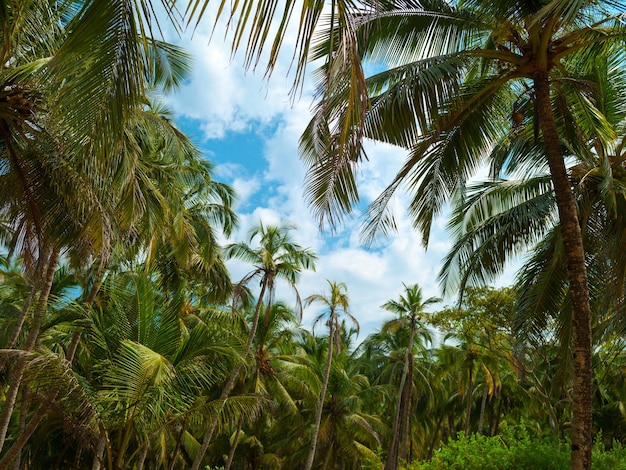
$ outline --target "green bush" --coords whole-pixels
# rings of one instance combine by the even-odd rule
[[[550,439],[531,438],[527,430],[523,428],[507,429],[501,435],[490,437],[479,435],[459,435],[457,440],[450,442],[434,454],[432,460],[424,462],[415,462],[404,469],[409,470],[515,470],[519,469],[532,470],[568,470],[570,458],[569,443]],[[599,439],[593,450],[593,470],[626,470],[626,447],[615,441],[610,450],[606,450]]]
[[[611,449],[606,451],[599,438],[593,450],[593,456],[592,461],[594,470],[626,470],[626,447],[617,441],[614,441]]]

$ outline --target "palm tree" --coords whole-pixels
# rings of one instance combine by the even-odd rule
[[[263,396],[275,402],[277,406],[283,406],[293,412],[298,410],[283,381],[289,379],[289,374],[280,368],[281,348],[292,342],[294,333],[293,328],[296,324],[296,315],[288,306],[281,302],[277,302],[273,305],[269,316],[259,323],[253,346],[256,352],[255,357],[255,365],[251,375],[247,377],[243,385],[245,392]],[[233,463],[236,450],[243,432],[244,422],[240,418],[224,469],[229,470]],[[254,436],[259,436],[255,431]]]
[[[407,442],[409,435],[409,418],[411,411],[411,399],[413,384],[413,351],[416,332],[422,333],[425,340],[430,340],[428,332],[420,323],[421,317],[425,312],[425,308],[442,300],[433,296],[423,301],[422,291],[419,286],[416,284],[411,286],[404,285],[405,293],[397,300],[390,300],[381,307],[388,311],[397,314],[399,318],[391,320],[384,325],[383,329],[405,328],[408,326],[409,336],[396,404],[392,435],[392,441],[389,449],[385,469],[390,470],[396,470],[398,466],[398,459],[406,460],[408,455],[407,448]]]
[[[236,285],[233,306],[239,301],[245,293],[245,288],[252,279],[259,279],[260,291],[248,335],[245,350],[249,354],[258,328],[261,309],[265,305],[264,323],[269,325],[275,289],[275,281],[284,279],[294,291],[296,298],[296,313],[301,314],[301,304],[296,285],[299,276],[302,270],[309,269],[314,270],[315,254],[293,242],[290,232],[294,228],[290,226],[265,226],[261,223],[250,229],[248,243],[237,243],[226,246],[224,252],[226,258],[234,258],[251,263],[255,268]],[[203,438],[202,445],[196,456],[192,469],[197,470],[203,459],[215,429],[216,421],[212,420],[209,424]],[[221,398],[226,399],[233,389],[244,363],[239,363],[233,370],[222,390]],[[249,246],[258,238],[259,247],[255,248]]]
[[[102,165],[102,159],[123,158],[125,149],[119,146],[131,112],[140,107],[148,84],[170,87],[180,78],[177,74],[186,68],[176,61],[184,57],[178,49],[139,35],[136,29],[138,18],[125,2],[57,2],[9,1],[2,5],[0,20],[3,37],[0,76],[4,103],[0,115],[0,132],[2,172],[0,210],[13,231],[9,246],[20,251],[30,272],[39,275],[32,283],[31,293],[24,303],[10,343],[14,344],[31,306],[35,302],[32,322],[24,349],[30,351],[36,345],[57,262],[63,250],[82,260],[105,251],[110,244],[109,236],[111,215],[101,197],[109,188],[109,161]],[[0,418],[0,450],[4,444],[8,424],[16,399],[23,370],[23,361],[18,359]],[[163,66],[164,75],[159,72],[157,65]]]
[[[345,284],[328,281],[329,289],[329,295],[313,294],[305,299],[305,305],[309,305],[314,302],[320,303],[325,306],[326,311],[320,314],[315,320],[315,324],[326,318],[326,324],[329,330],[328,337],[328,346],[325,371],[321,389],[317,404],[312,437],[307,458],[305,465],[305,470],[311,470],[315,458],[323,408],[330,375],[333,356],[341,350],[341,331],[340,318],[343,314],[352,322],[356,325],[358,332],[358,321],[348,312],[349,306],[349,301],[347,293],[347,288]]]
[[[408,148],[410,155],[390,185],[370,207],[366,238],[395,227],[387,206],[396,189],[405,184],[413,195],[408,211],[427,242],[433,217],[441,212],[444,203],[485,160],[492,145],[505,139],[513,126],[527,119],[535,121],[536,135],[549,170],[559,216],[573,309],[574,419],[572,430],[572,468],[589,468],[591,459],[591,328],[587,275],[580,225],[562,151],[562,140],[568,140],[575,149],[592,140],[606,142],[616,135],[586,84],[598,58],[612,64],[621,64],[626,29],[619,15],[624,9],[623,3],[561,0],[530,2],[491,1],[423,2],[370,2],[365,0],[346,19],[329,21],[330,28],[321,38],[313,58],[326,58],[319,93],[321,100],[300,144],[308,170],[307,194],[320,220],[336,223],[338,214],[349,210],[358,199],[354,172],[364,157],[363,138],[370,138]],[[370,58],[390,67],[363,80],[362,62]]]
[[[46,348],[30,354],[25,376],[25,384],[32,390],[46,390],[55,402],[45,417],[40,434],[29,442],[29,450],[41,467],[53,466],[46,458],[58,459],[49,453],[49,441],[58,439],[69,454],[75,451],[75,462],[93,460],[95,468],[102,468],[102,460],[108,460],[109,465],[118,468],[144,462],[149,465],[189,464],[188,459],[181,447],[181,441],[190,440],[187,426],[219,408],[223,404],[208,402],[203,397],[207,390],[215,389],[241,357],[241,342],[226,315],[214,315],[190,303],[185,291],[179,291],[176,296],[169,295],[158,287],[157,274],[139,271],[108,275],[93,309],[86,312],[78,305],[85,315],[82,319],[87,340],[82,343],[71,370],[61,356],[50,352],[60,347],[58,340],[67,327],[68,315],[60,311],[47,322],[50,326],[41,339]],[[229,409],[230,415],[257,414],[263,403],[252,396],[233,400]],[[80,433],[53,431],[64,422],[70,422]],[[4,456],[0,467],[7,464],[18,452],[14,445]],[[32,415],[37,416],[50,396],[35,396],[30,400],[43,403]],[[28,437],[23,432],[14,440],[21,441]]]

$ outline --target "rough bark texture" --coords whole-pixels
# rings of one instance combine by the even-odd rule
[[[572,325],[573,343],[572,347],[573,375],[573,396],[572,411],[573,419],[571,435],[571,470],[591,470],[592,424],[592,370],[591,339],[591,314],[582,234],[577,214],[577,209],[565,165],[550,98],[550,86],[548,74],[544,72],[537,72],[534,77],[537,112],[555,193],[561,228],[561,232],[567,263],[570,295],[572,306]]]

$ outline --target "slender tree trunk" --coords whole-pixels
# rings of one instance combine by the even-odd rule
[[[488,425],[489,427],[488,432],[490,437],[494,435],[494,429],[495,415],[494,404],[498,397],[497,395],[494,395],[493,399],[489,400],[488,404],[489,414],[489,421]]]
[[[8,344],[7,343],[6,349],[13,349],[21,332],[24,322],[27,316],[38,289],[37,282],[32,287],[28,296],[21,310],[15,326]],[[4,365],[5,361],[2,361]]]
[[[199,470],[200,466],[205,455],[213,435],[217,426],[218,417],[217,413],[211,417],[204,435],[202,443],[192,465],[191,470]],[[267,279],[264,277],[261,284],[261,289],[258,301],[256,305],[252,325],[247,340],[245,351],[245,356],[249,353],[255,336],[258,325],[261,307],[263,302],[263,298],[267,287]],[[223,401],[228,397],[235,385],[236,381],[243,364],[239,362],[234,368],[223,388],[219,399]],[[224,407],[222,403],[220,410]]]
[[[412,349],[413,347],[415,328],[412,320],[409,341],[407,348],[403,369],[397,397],[392,432],[392,441],[389,449],[387,455],[385,470],[397,470],[398,464],[400,458],[406,458],[406,444],[408,432],[408,420],[410,412],[410,393],[412,385],[412,366],[413,362]]]
[[[325,398],[331,369],[334,345],[334,321],[332,313],[329,320],[329,340],[327,358],[326,367],[322,385],[322,389],[319,396],[317,404],[313,433],[304,470],[311,470],[314,462],[321,420]]]
[[[27,423],[27,417],[28,401],[29,394],[26,389],[22,389],[22,393],[20,407],[20,420],[17,435],[21,436],[25,434]],[[13,470],[19,470],[21,465],[20,455],[18,455],[13,464]]]
[[[403,402],[404,392],[408,367],[407,360],[408,362],[408,354],[405,358],[405,362],[399,386],[394,415],[394,420],[392,430],[392,440],[387,453],[387,457],[385,466],[385,470],[397,470],[398,466],[399,450],[401,438],[400,435],[401,434],[400,425]]]
[[[91,470],[100,470],[102,467],[104,457],[104,453],[106,445],[106,435],[103,429],[102,431],[101,429],[100,434],[94,454],[94,461],[93,459]]]
[[[399,436],[398,457],[402,460],[408,460],[409,458],[408,445],[410,433],[411,400],[413,383],[413,365],[414,361],[413,352],[413,348],[415,332],[415,326],[413,318],[411,324],[411,330],[407,354],[407,366],[406,381],[404,385],[404,389],[402,403],[402,407]]]
[[[503,401],[501,397],[498,404],[498,406],[496,416],[495,423],[493,431],[493,435],[497,435],[499,432],[499,427],[502,415],[502,405]]]
[[[148,445],[144,444],[140,452],[137,465],[135,470],[143,470],[148,451]]]
[[[469,435],[470,430],[471,416],[472,399],[473,385],[473,361],[470,360],[469,373],[468,387],[467,394],[466,413],[465,430],[465,435]]]
[[[186,430],[187,422],[187,417],[186,415],[181,425],[181,429],[176,440],[176,444],[172,454],[171,464],[170,465],[169,470],[174,470],[175,468],[176,456],[179,452],[184,434]]]
[[[33,416],[23,432],[19,434],[13,444],[6,453],[5,453],[0,461],[0,470],[7,469],[20,455],[21,451],[45,416],[45,415],[49,407],[43,404],[41,406]]]
[[[229,454],[225,465],[224,470],[230,470],[236,449],[238,445],[240,438],[243,425],[243,419],[241,416],[239,419],[237,428],[235,436],[229,452]]]
[[[434,449],[436,444],[443,417],[438,417],[437,422],[433,437],[430,444],[427,458],[428,460],[432,459],[434,453]]]
[[[591,466],[592,428],[592,373],[591,314],[582,234],[578,218],[576,205],[561,150],[560,141],[551,105],[549,75],[545,72],[539,72],[534,77],[537,112],[542,133],[559,215],[563,244],[567,262],[569,285],[569,292],[572,305],[572,332],[573,336],[572,357],[574,373],[573,378],[573,390],[572,411],[573,419],[571,435],[571,470],[589,470]]]
[[[448,414],[448,422],[449,436],[455,436],[457,432],[455,422],[455,415],[453,411],[452,413]]]
[[[482,434],[483,430],[483,426],[486,406],[487,402],[488,394],[488,388],[487,384],[485,384],[483,390],[483,394],[481,403],[480,414],[479,422],[478,427],[478,434]]]
[[[45,281],[43,282],[36,309],[34,313],[32,324],[24,348],[25,351],[32,351],[35,347],[38,339],[41,326],[47,305],[56,267],[60,253],[58,249],[54,249],[48,260],[48,265],[45,274]],[[9,425],[17,397],[26,364],[25,359],[19,359],[11,375],[11,381],[0,416],[0,451],[3,449]]]
[[[21,451],[23,447],[34,432],[52,403],[56,399],[57,393],[48,402],[43,403],[29,424],[28,428],[19,432],[19,439],[17,439],[6,454],[2,461],[8,457],[16,459],[14,464],[19,465]],[[73,335],[72,343],[68,349],[68,353],[66,359],[70,364],[73,360],[77,344],[80,337],[80,331]],[[101,282],[93,286],[85,305],[89,308],[93,302],[98,291]],[[54,267],[52,274],[53,276],[56,269],[56,261]],[[58,253],[56,260],[58,263]]]

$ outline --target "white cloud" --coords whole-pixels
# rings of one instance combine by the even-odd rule
[[[198,126],[206,139],[218,139],[229,133],[253,132],[264,137],[264,144],[252,158],[264,158],[268,166],[260,173],[249,175],[245,168],[234,164],[219,165],[216,173],[225,181],[233,185],[239,194],[238,210],[240,228],[230,241],[245,241],[250,227],[262,220],[264,224],[293,223],[299,228],[294,235],[297,242],[316,251],[319,256],[316,272],[303,273],[299,287],[302,297],[326,291],[326,279],[347,283],[353,313],[362,325],[361,339],[380,325],[383,320],[391,316],[379,307],[388,300],[397,298],[403,289],[402,283],[420,285],[426,298],[440,295],[436,280],[441,260],[451,243],[445,233],[445,220],[434,222],[429,251],[423,249],[420,236],[412,227],[406,215],[408,197],[400,192],[393,202],[399,231],[370,251],[359,244],[360,226],[357,219],[350,219],[336,235],[320,234],[303,197],[304,170],[297,153],[298,140],[310,118],[310,84],[306,84],[303,98],[292,105],[288,95],[292,82],[285,76],[291,60],[290,54],[284,54],[269,82],[258,74],[244,72],[238,60],[231,61],[229,46],[214,40],[209,44],[208,32],[199,30],[191,41],[185,38],[184,47],[194,56],[196,64],[193,75],[186,85],[170,99],[178,115],[197,120]],[[406,158],[406,151],[387,145],[367,145],[370,161],[365,163],[359,174],[359,189],[365,203],[374,199],[390,182]],[[228,263],[234,280],[240,279],[251,267],[234,260]],[[292,303],[293,295],[285,285],[278,287],[277,297]],[[309,327],[317,311],[312,306],[305,314],[304,321]]]

